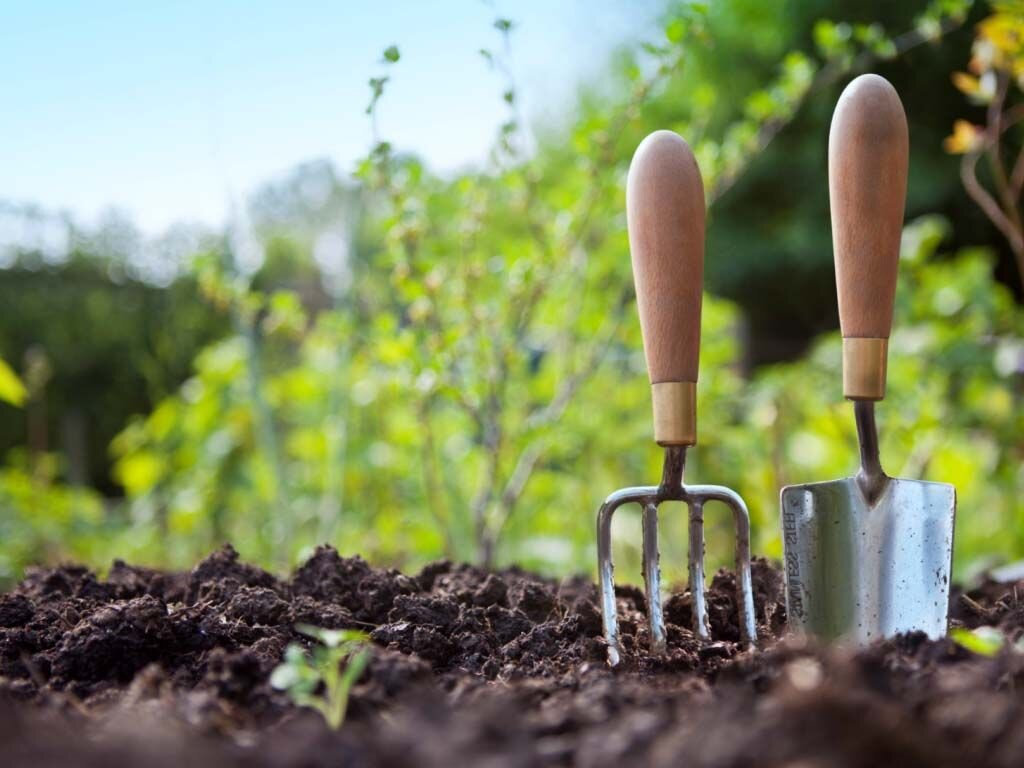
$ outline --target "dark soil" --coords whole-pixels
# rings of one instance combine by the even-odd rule
[[[761,650],[745,651],[738,646],[732,575],[723,571],[714,578],[708,599],[714,642],[701,643],[689,632],[690,595],[678,592],[666,604],[670,653],[660,660],[647,657],[643,593],[627,586],[619,591],[625,661],[613,672],[606,665],[594,584],[582,578],[548,581],[516,570],[493,573],[445,562],[432,564],[415,576],[381,570],[323,547],[286,582],[242,562],[228,546],[184,574],[161,573],[116,562],[104,581],[80,566],[36,571],[0,599],[0,766],[306,766],[349,765],[624,766],[1019,766],[1024,764],[1024,655],[1007,649],[991,659],[971,654],[950,641],[908,636],[858,652],[810,647],[786,636],[781,575],[763,560],[754,569]],[[267,681],[289,642],[311,642],[293,629],[297,623],[369,631],[373,641],[371,662],[352,694],[348,719],[339,733],[330,731],[315,712],[296,707]],[[1013,640],[1024,632],[1024,586],[988,583],[951,601],[955,623],[999,626]]]

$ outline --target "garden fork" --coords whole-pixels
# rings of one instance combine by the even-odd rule
[[[693,601],[693,632],[701,639],[711,638],[705,600],[703,506],[709,501],[721,501],[732,509],[736,533],[737,596],[741,639],[751,645],[756,639],[750,563],[750,517],[743,499],[730,488],[706,485],[686,486],[683,482],[686,447],[696,444],[696,399],[703,273],[705,203],[702,179],[692,151],[682,138],[670,131],[656,131],[638,146],[630,167],[626,189],[628,232],[644,348],[652,389],[655,441],[666,449],[661,485],[626,488],[609,495],[599,510],[597,523],[599,572],[604,633],[610,666],[619,664],[620,652],[611,545],[611,525],[614,512],[625,503],[638,503],[642,509],[642,547],[651,653],[660,655],[666,651],[666,634],[661,606],[657,519],[659,505],[665,501],[683,501],[689,507],[689,584]]]

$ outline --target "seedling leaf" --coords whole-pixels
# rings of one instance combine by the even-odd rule
[[[1006,637],[999,629],[992,627],[979,627],[973,631],[965,628],[956,628],[950,631],[951,637],[957,644],[969,651],[982,656],[991,657],[997,655],[1006,642]]]
[[[272,671],[270,682],[274,688],[286,691],[296,705],[317,710],[332,729],[338,729],[343,724],[351,689],[364,671],[369,660],[369,652],[365,649],[366,635],[360,631],[327,629],[305,624],[295,626],[296,631],[321,642],[310,655],[300,644],[292,643],[286,649],[283,662]]]

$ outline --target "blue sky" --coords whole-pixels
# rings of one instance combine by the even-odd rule
[[[230,2],[30,2],[0,1],[0,199],[66,210],[87,223],[112,206],[129,213],[147,233],[156,234],[175,221],[222,222],[230,193],[239,196],[306,159],[329,157],[348,170],[370,143],[370,128],[363,112],[368,96],[367,79],[380,73],[380,54],[387,45],[398,44],[403,60],[394,68],[380,116],[381,135],[404,149],[418,151],[435,169],[448,170],[482,159],[504,114],[499,82],[477,52],[500,41],[490,22],[499,14],[518,22],[513,38],[514,67],[530,119],[555,120],[571,100],[576,82],[599,76],[615,44],[647,34],[655,19],[659,3],[604,0],[521,0],[493,5],[479,0]]]

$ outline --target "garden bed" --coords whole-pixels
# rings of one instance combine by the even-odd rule
[[[867,766],[1020,765],[1024,755],[1024,656],[1007,649],[992,657],[973,655],[951,641],[909,636],[856,653],[816,648],[785,637],[781,574],[765,561],[756,561],[753,578],[762,649],[746,653],[737,644],[732,574],[718,573],[708,595],[714,642],[700,643],[689,633],[690,597],[678,592],[666,603],[670,652],[663,660],[645,656],[644,596],[634,588],[620,589],[624,661],[614,672],[606,666],[594,585],[586,579],[544,580],[513,569],[494,573],[447,563],[432,564],[413,576],[381,570],[323,547],[286,582],[240,561],[227,547],[180,575],[115,564],[104,581],[79,566],[35,571],[0,601],[0,761],[5,766],[85,765],[172,766],[464,765]],[[339,732],[330,731],[314,711],[296,707],[267,681],[289,642],[311,642],[293,628],[298,623],[365,630],[373,639],[370,665],[352,693],[348,719]],[[1015,586],[988,583],[951,601],[954,620],[969,626],[996,625],[1014,639],[1024,628],[1024,611]]]

